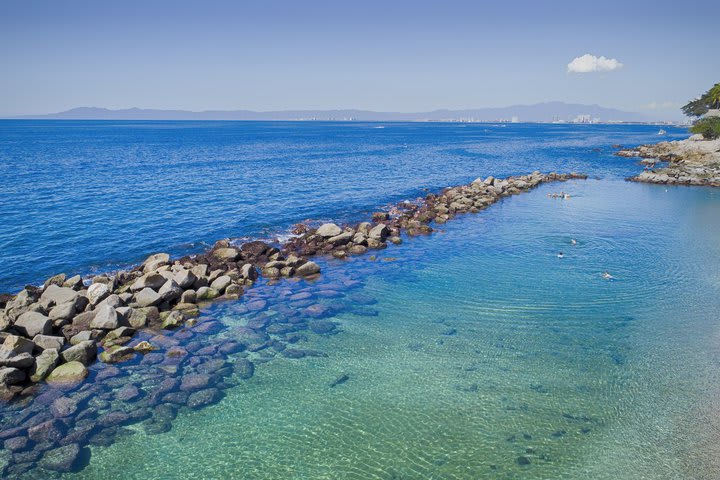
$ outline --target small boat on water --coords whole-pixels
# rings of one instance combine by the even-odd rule
[[[663,129],[661,129],[658,131],[658,135],[666,135],[667,132]]]

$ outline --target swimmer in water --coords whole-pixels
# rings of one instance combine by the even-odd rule
[[[614,278],[608,271],[604,271],[602,274],[602,277],[607,280],[610,280]]]
[[[564,256],[563,252],[559,252],[557,255],[558,258],[564,258]]]
[[[571,239],[571,245],[577,245],[577,241],[575,239]]]

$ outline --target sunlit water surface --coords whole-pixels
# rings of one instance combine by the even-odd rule
[[[207,313],[229,327],[217,337],[233,336],[233,329],[261,316],[279,324],[287,321],[288,307],[307,305],[308,299],[291,301],[290,296],[308,291],[310,301],[333,306],[339,329],[333,336],[305,332],[299,345],[326,353],[326,357],[290,359],[265,351],[240,354],[256,361],[255,376],[226,390],[223,401],[199,411],[181,411],[169,432],[150,435],[137,423],[109,447],[92,447],[89,465],[72,478],[421,479],[550,479],[718,479],[718,398],[720,347],[720,194],[712,189],[648,186],[607,179],[545,185],[530,193],[510,198],[477,215],[469,215],[448,224],[432,237],[410,239],[371,258],[323,261],[324,273],[321,280],[259,287],[239,303],[214,305]],[[264,312],[247,312],[243,305],[261,298],[268,300]],[[561,189],[572,194],[569,200],[551,199],[546,194]],[[602,279],[601,272],[609,271],[615,279]],[[348,380],[332,386],[344,374]]]

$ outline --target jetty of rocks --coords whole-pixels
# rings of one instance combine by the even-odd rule
[[[314,227],[301,223],[294,227],[295,237],[277,246],[259,240],[237,244],[227,239],[219,241],[207,252],[172,260],[167,253],[156,253],[132,269],[85,279],[78,275],[70,277],[60,274],[47,279],[42,286],[28,286],[15,295],[0,295],[0,398],[7,401],[34,393],[33,385],[43,381],[59,385],[80,383],[88,376],[88,366],[98,358],[105,363],[115,363],[152,352],[154,346],[146,341],[127,347],[136,331],[147,328],[170,329],[193,326],[203,304],[218,299],[237,299],[262,276],[270,280],[291,277],[312,278],[320,274],[320,266],[309,258],[318,255],[330,255],[336,258],[358,255],[402,242],[402,236],[426,235],[433,232],[433,225],[442,224],[463,213],[476,213],[505,197],[527,191],[543,183],[588,178],[582,174],[533,173],[528,175],[497,179],[492,177],[480,178],[467,185],[452,187],[412,202],[402,202],[385,211],[374,213],[370,221],[342,226],[330,223]]]
[[[616,155],[629,158],[643,158],[640,163],[645,166],[645,170],[639,174],[627,179],[634,182],[675,185],[709,186],[720,187],[720,140],[704,140],[701,135],[694,135],[687,139],[680,141],[662,142],[657,144],[643,145],[630,149],[619,150]]]

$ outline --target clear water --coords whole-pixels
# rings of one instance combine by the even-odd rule
[[[423,188],[437,189],[470,181],[482,174],[507,175],[542,170],[582,171],[592,175],[622,177],[637,173],[635,161],[612,156],[611,144],[633,145],[657,140],[657,126],[554,125],[508,125],[504,127],[480,124],[268,122],[198,122],[18,121],[0,120],[0,292],[14,291],[55,274],[105,271],[139,261],[154,252],[167,251],[178,254],[200,250],[220,238],[275,235],[306,218],[339,220],[361,218],[364,211],[420,194]],[[685,129],[667,129],[670,139],[688,135]]]
[[[406,239],[404,245],[345,261],[322,258],[323,276],[315,282],[290,281],[253,288],[241,301],[211,305],[203,314],[223,324],[216,334],[169,332],[167,338],[188,349],[193,342],[211,345],[241,336],[245,324],[269,332],[275,326],[297,325],[300,341],[293,344],[288,333],[270,333],[283,347],[319,350],[328,356],[290,359],[272,349],[231,355],[205,354],[197,359],[222,358],[232,364],[244,356],[256,364],[253,378],[233,382],[219,403],[200,410],[181,409],[168,432],[151,434],[144,421],[105,429],[100,424],[107,412],[149,409],[142,399],[124,403],[114,396],[120,387],[130,382],[149,394],[162,378],[191,374],[197,364],[190,357],[175,373],[137,362],[122,366],[121,376],[86,383],[101,402],[84,400],[78,415],[99,423],[94,432],[112,434],[112,443],[89,439],[84,468],[68,478],[417,479],[545,479],[549,478],[714,479],[720,476],[718,457],[720,361],[720,191],[707,188],[664,187],[623,182],[621,178],[638,170],[634,162],[587,150],[612,143],[640,143],[655,139],[650,127],[587,127],[571,127],[551,140],[553,126],[518,126],[511,156],[500,155],[482,168],[448,164],[432,184],[457,183],[480,175],[512,173],[514,157],[523,158],[521,145],[557,144],[543,151],[543,163],[519,160],[518,170],[584,170],[603,178],[545,185],[529,193],[508,198],[477,215],[461,216],[430,237]],[[327,318],[340,326],[336,334],[322,335],[307,330],[306,305],[327,304],[335,313]],[[417,173],[398,166],[399,176],[414,179],[402,186],[391,166],[384,173],[393,189],[415,197],[414,186],[428,185],[420,170],[438,168],[419,165]],[[0,410],[4,422],[22,415],[48,415],[43,405],[30,404],[22,410]],[[378,205],[396,194],[362,178]],[[32,478],[52,476],[30,464],[21,476]],[[348,217],[362,214],[361,200],[352,207],[335,207]],[[569,200],[550,199],[547,194],[561,189],[572,194]],[[319,205],[306,216],[329,218]],[[406,126],[424,130],[429,145],[432,125]],[[605,269],[616,277],[610,282],[600,276]],[[267,227],[281,230],[294,219]],[[436,125],[462,133],[461,126]],[[330,386],[343,373],[348,381]],[[492,148],[501,149],[503,141],[495,139]],[[453,143],[449,133],[438,142]],[[94,365],[93,376],[107,367]]]

